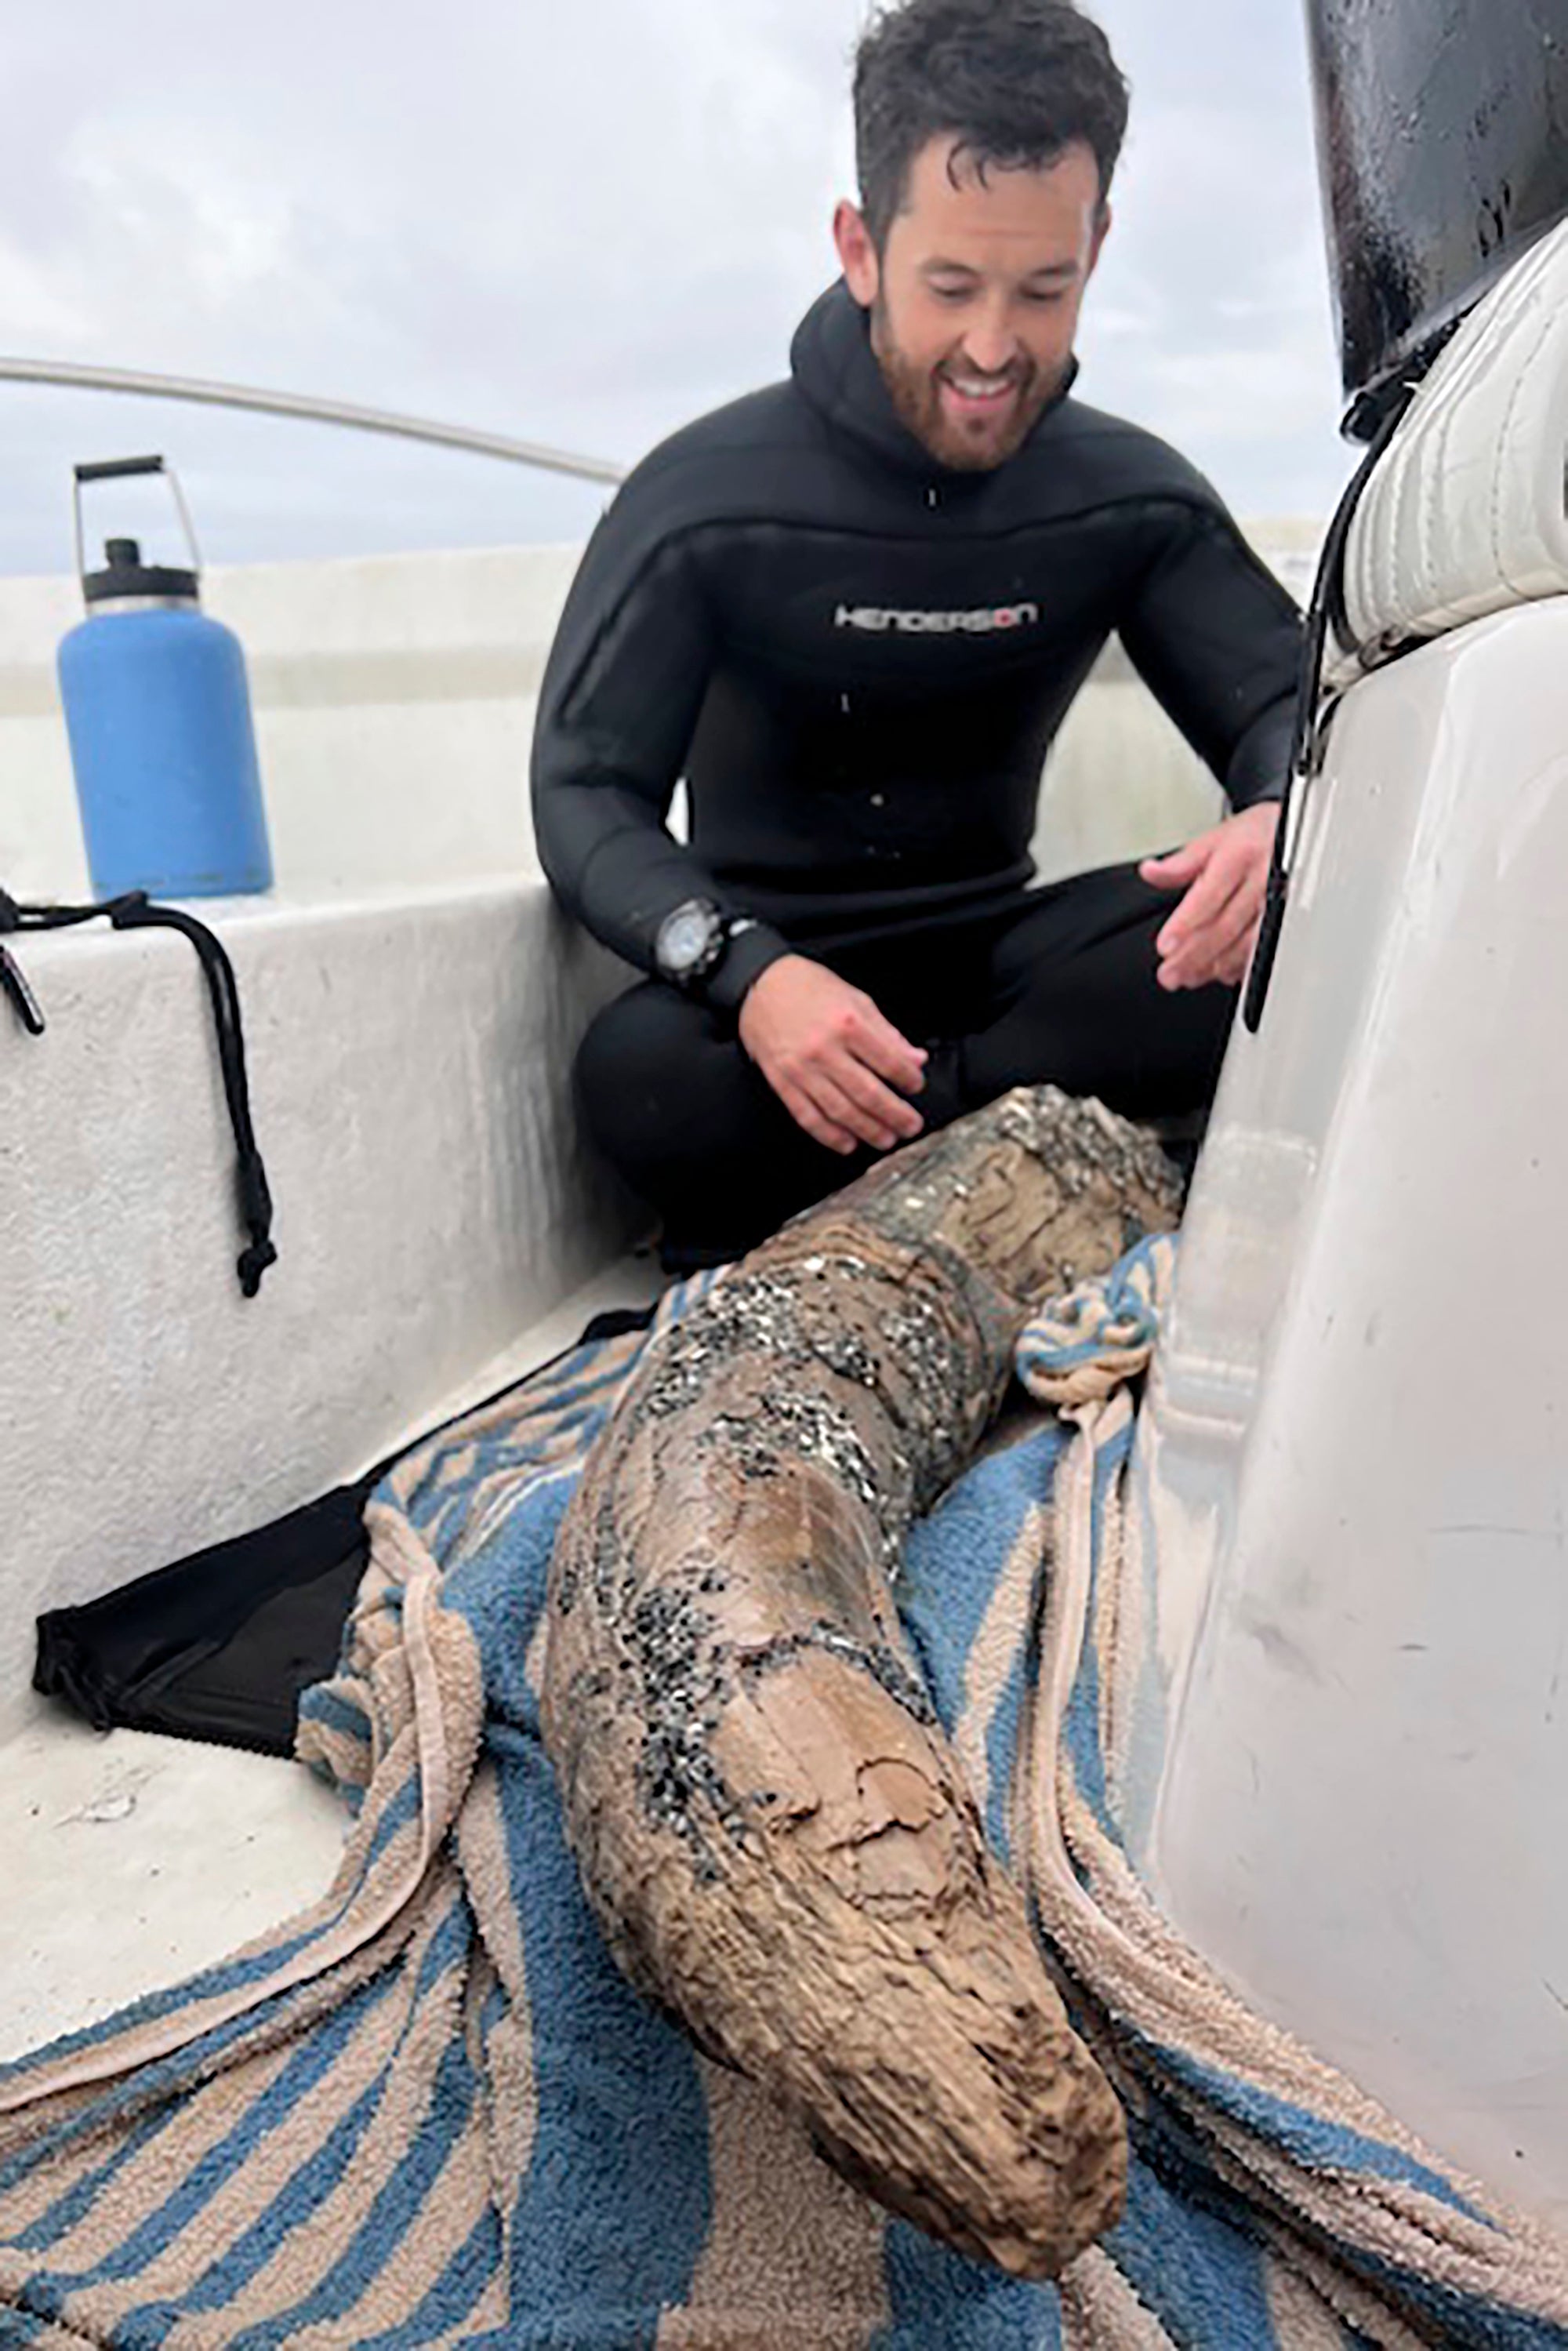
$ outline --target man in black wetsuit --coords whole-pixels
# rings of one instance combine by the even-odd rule
[[[590,545],[559,625],[542,693],[534,754],[534,815],[544,869],[564,906],[649,977],[598,1016],[577,1065],[583,1112],[602,1149],[663,1216],[668,1260],[685,1266],[735,1255],[884,1150],[1025,1081],[1051,1081],[1142,1119],[1187,1115],[1207,1105],[1258,917],[1289,745],[1300,636],[1296,608],[1247,548],[1214,490],[1166,444],[1071,398],[1077,315],[1110,221],[1106,195],[1126,122],[1126,89],[1101,32],[1067,0],[910,0],[875,21],[858,52],[854,94],[861,204],[841,204],[833,232],[844,275],[797,331],[789,380],[708,415],[656,449],[626,483]],[[1172,855],[1033,887],[1030,844],[1045,751],[1111,631],[1223,785],[1234,814]],[[689,788],[690,845],[676,843],[664,821],[680,777]]]

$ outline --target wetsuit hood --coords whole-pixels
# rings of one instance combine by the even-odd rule
[[[960,482],[985,479],[985,474],[944,466],[902,422],[870,341],[869,317],[841,278],[816,300],[798,328],[790,350],[791,373],[800,391],[830,424],[874,452],[884,463],[927,478],[935,473]],[[1043,423],[1065,400],[1078,371],[1073,359],[1065,380],[1022,444],[1027,450]]]

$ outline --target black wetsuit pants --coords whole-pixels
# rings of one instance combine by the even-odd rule
[[[1142,882],[1132,865],[1106,868],[1019,893],[1002,909],[801,943],[801,950],[865,991],[910,1041],[933,1048],[925,1091],[913,1098],[930,1129],[978,1107],[1019,1083],[1052,1082],[1137,1119],[1173,1120],[1206,1111],[1213,1095],[1236,996],[1219,986],[1168,993],[1157,985],[1155,937],[1176,901]],[[814,1142],[795,1123],[740,1045],[734,1019],[653,979],[634,987],[599,1014],[583,1041],[576,1069],[581,1105],[591,1134],[627,1183],[661,1215],[667,1259],[676,1270],[738,1254],[873,1164],[873,1152],[842,1156]]]

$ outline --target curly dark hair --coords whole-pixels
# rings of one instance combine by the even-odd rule
[[[957,143],[948,169],[964,161],[983,175],[988,166],[1047,166],[1074,140],[1086,141],[1097,160],[1103,198],[1110,183],[1127,126],[1128,88],[1100,27],[1070,0],[905,0],[874,16],[856,50],[853,86],[856,154],[863,217],[879,250],[904,200],[911,162],[932,138],[950,134]]]

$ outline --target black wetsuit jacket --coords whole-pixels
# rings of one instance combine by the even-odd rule
[[[605,943],[646,971],[661,919],[693,896],[759,923],[734,941],[705,992],[727,1007],[789,945],[1008,901],[1026,884],[1042,761],[1067,709],[1111,632],[1239,808],[1280,793],[1286,768],[1301,638],[1297,608],[1248,548],[1213,488],[1177,454],[1149,433],[1060,396],[1014,457],[988,474],[947,470],[899,422],[869,342],[865,317],[841,282],[816,303],[795,335],[791,380],[739,400],[674,434],[636,468],[595,532],[568,599],[543,683],[533,758],[533,809],[542,864],[561,903]],[[690,846],[674,841],[664,822],[682,775],[689,789]]]

